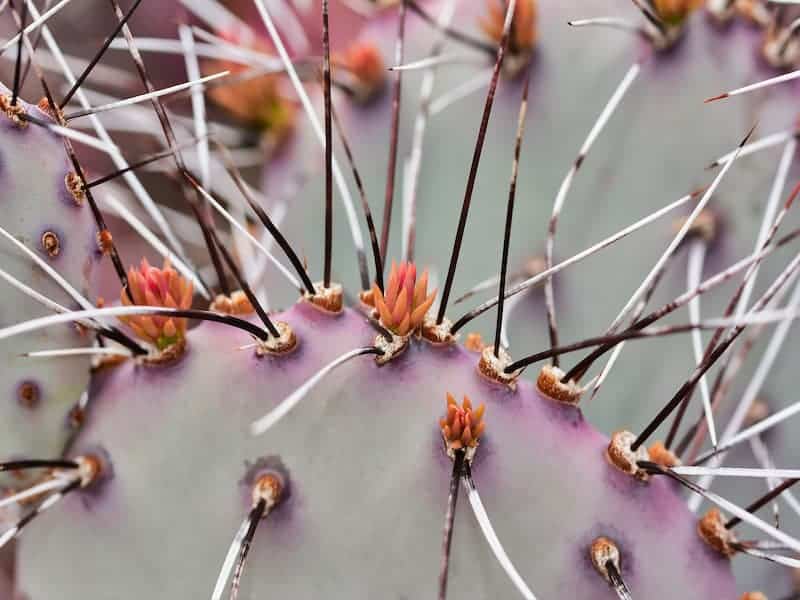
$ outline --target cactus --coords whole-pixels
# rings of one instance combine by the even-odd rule
[[[14,97],[13,91],[3,86],[0,91],[2,105],[2,174],[5,189],[2,228],[2,267],[4,278],[9,277],[70,310],[79,307],[76,301],[41,265],[54,271],[78,295],[86,293],[92,266],[98,260],[97,228],[59,135],[23,119],[28,118],[55,125],[51,118],[36,106]],[[12,342],[2,342],[2,416],[7,428],[2,438],[2,453],[7,457],[27,458],[60,453],[65,441],[65,417],[88,384],[88,357],[80,356],[53,361],[46,358],[29,357],[26,353],[87,346],[90,333],[68,324]],[[4,326],[48,314],[50,309],[6,282],[1,320]]]
[[[141,187],[132,186],[159,232],[147,237],[165,260],[164,266],[116,250],[102,216],[81,210],[84,245],[52,264],[78,288],[87,285],[86,266],[102,255],[120,278],[119,297],[50,318],[24,304],[0,329],[0,342],[28,369],[19,349],[39,348],[77,321],[89,330],[79,342],[95,356],[80,425],[64,446],[64,410],[80,397],[88,363],[68,370],[64,357],[36,365],[36,380],[63,386],[63,402],[30,434],[8,425],[5,471],[33,476],[10,483],[0,547],[17,538],[14,590],[37,598],[248,597],[382,597],[759,598],[791,595],[790,567],[799,567],[791,489],[799,471],[781,468],[796,455],[789,435],[774,435],[771,425],[794,413],[787,357],[800,294],[792,289],[800,258],[793,250],[791,164],[796,148],[791,84],[735,99],[735,91],[703,107],[703,98],[795,67],[793,10],[749,2],[643,1],[627,9],[605,0],[578,3],[476,2],[369,2],[353,40],[336,37],[345,8],[327,1],[285,14],[272,2],[237,7],[245,22],[211,0],[185,6],[215,30],[202,34],[181,25],[177,43],[191,80],[229,70],[230,81],[205,79],[207,107],[196,81],[176,92],[193,96],[188,120],[149,93],[167,149],[133,164],[160,164],[185,193],[156,199],[195,218],[209,257],[199,275]],[[14,196],[36,197],[36,203],[11,203],[9,232],[30,242],[24,226],[68,222],[38,189],[46,178],[20,175],[34,163],[63,177],[71,150],[47,132],[91,112],[72,73],[66,77],[83,110],[45,100],[37,119],[3,126],[0,151],[14,159]],[[237,157],[221,142],[233,123],[263,156],[260,195],[236,168]],[[146,36],[114,0],[116,20],[145,87],[165,75],[136,49]],[[3,254],[13,278],[54,299],[61,297],[20,255]],[[322,35],[305,54],[283,40],[304,20]],[[249,79],[240,53],[281,67]],[[439,110],[451,88],[472,81],[477,90]],[[207,140],[204,109],[228,121]],[[76,161],[75,193],[90,196],[92,187]],[[129,183],[138,181],[117,151],[106,150]],[[779,528],[762,509],[781,502]],[[580,252],[599,240],[604,256]],[[688,306],[689,318],[661,323]],[[77,573],[72,555],[92,571]],[[92,171],[109,168],[93,156]]]
[[[313,375],[315,370],[374,336],[367,324],[350,309],[333,318],[304,303],[273,317],[291,324],[299,344],[289,356],[259,359],[250,352],[235,352],[243,336],[221,325],[203,325],[189,332],[186,355],[168,367],[122,366],[95,382],[96,411],[74,451],[85,454],[101,446],[111,459],[115,477],[97,497],[88,496],[89,510],[68,510],[70,519],[53,516],[21,540],[20,578],[31,597],[45,596],[58,584],[66,597],[100,597],[112,592],[134,595],[210,594],[228,542],[251,506],[253,481],[278,456],[292,488],[258,529],[242,584],[242,598],[272,591],[294,597],[308,597],[337,580],[337,595],[363,597],[385,594],[414,597],[433,594],[440,566],[441,525],[452,464],[445,454],[438,424],[449,388],[486,404],[486,431],[475,453],[472,470],[499,536],[538,597],[553,596],[565,588],[576,598],[596,597],[609,587],[588,561],[590,543],[598,536],[613,537],[622,550],[625,580],[637,594],[656,597],[664,587],[698,599],[722,592],[735,596],[728,565],[703,545],[685,508],[667,481],[653,481],[645,486],[602,460],[608,441],[589,427],[575,407],[561,407],[537,394],[530,383],[520,383],[516,393],[482,380],[476,371],[477,356],[459,348],[442,349],[416,344],[380,370],[370,357],[360,357],[331,375],[286,418],[262,437],[252,438],[243,427]],[[462,510],[456,517],[448,593],[512,596],[515,592],[492,558],[472,518]],[[89,580],[73,578],[58,557],[58,546],[70,540],[98,570]],[[169,551],[132,578],[117,566],[144,554],[166,528]],[[116,521],[143,523],[120,536],[110,528],[99,544],[91,523]],[[141,446],[143,434],[170,438],[171,451]],[[675,567],[648,570],[643,566],[650,560]],[[578,493],[576,480],[592,488],[591,496]],[[141,485],[116,487],[134,474]],[[690,555],[698,569],[677,568]],[[36,575],[43,565],[49,565],[49,580]],[[308,564],[318,564],[322,572],[308,574]],[[196,542],[201,522],[203,543]]]

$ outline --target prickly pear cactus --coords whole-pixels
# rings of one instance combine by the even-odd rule
[[[3,182],[0,256],[2,273],[70,310],[79,308],[76,300],[30,257],[32,253],[40,263],[53,270],[79,295],[86,292],[93,263],[98,259],[97,230],[60,136],[25,120],[27,116],[55,126],[51,117],[37,107],[18,98],[12,103],[12,90],[0,85],[0,176]],[[54,455],[60,452],[65,441],[67,413],[87,386],[89,361],[86,356],[76,356],[60,360],[27,356],[27,353],[91,345],[91,334],[73,324],[66,324],[24,337],[0,342],[3,369],[0,378],[1,410],[4,427],[0,450],[5,457],[25,458]],[[0,325],[5,326],[48,314],[51,310],[13,286],[3,277]]]
[[[221,325],[202,325],[188,333],[186,354],[170,366],[124,365],[93,383],[96,410],[75,452],[105,451],[113,465],[113,479],[82,505],[64,506],[65,514],[52,514],[24,538],[19,574],[32,598],[49,596],[58,587],[65,597],[204,595],[212,589],[228,543],[251,506],[255,480],[272,469],[282,477],[283,493],[258,530],[242,582],[242,597],[280,594],[295,598],[314,598],[335,584],[338,597],[421,597],[434,595],[440,567],[441,531],[452,464],[444,449],[439,420],[446,412],[446,394],[453,390],[485,405],[486,429],[475,452],[472,472],[495,528],[521,573],[539,598],[555,597],[568,591],[571,598],[613,597],[613,593],[592,565],[589,552],[593,540],[604,535],[619,544],[626,581],[638,596],[657,598],[665,588],[688,598],[736,597],[728,562],[703,544],[685,507],[667,480],[644,484],[610,466],[604,457],[608,441],[586,422],[578,409],[545,399],[526,381],[513,391],[482,379],[476,370],[478,355],[459,348],[437,348],[415,340],[404,354],[380,369],[371,356],[360,357],[331,375],[289,415],[262,437],[252,438],[247,426],[340,354],[371,342],[375,332],[351,308],[334,317],[303,303],[274,317],[291,324],[299,347],[289,355],[261,358],[237,349],[247,338]],[[465,503],[457,506],[448,591],[455,598],[464,595],[512,597],[517,593],[495,561]],[[58,556],[60,545],[70,540],[97,569],[89,580],[74,578]],[[159,557],[135,574],[118,566],[146,555],[163,531],[170,532]],[[140,524],[107,529],[99,541],[92,525],[97,522]],[[142,439],[169,438],[168,447],[143,448]],[[308,564],[319,565],[320,572],[308,574]],[[49,578],[37,575],[48,564]],[[661,569],[645,568],[653,560]]]
[[[86,408],[79,432],[60,456],[63,415],[29,433],[10,422],[4,470],[36,479],[13,484],[0,506],[11,514],[0,548],[17,539],[13,587],[30,598],[267,597],[403,598],[446,597],[756,599],[794,594],[790,569],[799,567],[798,504],[789,488],[800,478],[789,418],[793,413],[790,329],[799,305],[794,199],[795,111],[792,84],[702,100],[797,67],[796,10],[757,2],[636,1],[386,2],[182,2],[199,27],[179,26],[178,39],[148,37],[147,24],[126,25],[135,8],[113,2],[112,49],[129,51],[146,97],[92,108],[81,94],[53,114],[64,127],[92,113],[108,112],[108,128],[134,138],[120,114],[134,115],[166,150],[143,158],[108,153],[142,205],[116,215],[166,259],[163,265],[136,257],[121,275],[119,295],[98,308],[39,320],[17,308],[0,322],[0,343],[16,352],[11,365],[37,365],[36,382],[51,382]],[[1,223],[25,243],[55,247],[42,228],[56,236],[54,268],[79,288],[97,251],[97,226],[81,203],[49,205],[40,187],[68,174],[61,142],[36,121],[14,122],[15,109],[6,103],[0,166],[16,199]],[[87,361],[76,368],[64,356],[37,364],[16,355],[97,318],[106,327],[61,347],[89,346],[96,335],[113,355],[97,348],[86,394]],[[25,255],[3,253],[1,268],[51,299],[58,297]],[[190,84],[155,94],[153,83],[166,76],[151,51],[184,59]],[[182,217],[209,251],[205,262],[190,265],[169,230]],[[56,16],[44,35],[50,57],[59,53]],[[136,177],[155,163],[162,173],[146,191]],[[149,192],[176,217],[161,222]],[[162,12],[172,23],[183,10],[167,3]],[[69,186],[78,198],[87,190],[80,178]],[[94,156],[92,170],[112,169]],[[597,252],[579,253],[603,239]]]

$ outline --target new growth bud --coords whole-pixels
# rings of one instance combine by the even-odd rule
[[[653,0],[652,4],[658,17],[671,26],[680,26],[692,11],[702,5],[702,0]]]
[[[740,600],[768,600],[766,595],[759,591],[754,591],[752,592],[746,592],[741,596]]]
[[[128,272],[129,289],[133,302],[124,288],[119,295],[124,306],[136,305],[154,306],[177,309],[187,309],[191,307],[193,287],[190,281],[181,277],[166,260],[162,269],[150,266],[147,260],[143,258],[138,269],[131,267]],[[138,337],[150,343],[160,351],[173,348],[180,351],[185,344],[187,322],[185,318],[152,315],[122,316],[122,321],[131,328]]]
[[[401,262],[399,266],[393,261],[389,278],[384,294],[374,283],[371,298],[381,324],[392,333],[402,337],[412,334],[422,325],[427,312],[433,304],[436,294],[436,290],[428,294],[427,288],[428,280],[428,273],[426,269],[417,280],[416,266],[412,263]]]
[[[518,0],[515,6],[508,45],[509,60],[504,64],[504,71],[512,77],[517,75],[529,62],[537,41],[537,7],[536,0]],[[502,38],[503,27],[508,6],[508,2],[497,2],[493,0],[486,2],[487,14],[479,20],[479,24],[485,35],[491,39],[495,44],[499,44]]]
[[[225,83],[210,88],[208,94],[210,99],[229,113],[235,119],[258,129],[269,148],[279,148],[291,135],[294,129],[296,117],[296,105],[281,93],[282,76],[274,73],[254,76],[248,73],[248,67],[237,62],[222,60],[215,60],[204,63],[205,74],[212,74],[226,70],[231,72]],[[265,59],[269,59],[270,47],[261,40],[256,40],[250,45],[252,50],[263,54]],[[221,37],[235,41],[236,36],[222,32]]]
[[[453,458],[457,450],[467,450],[466,460],[471,460],[479,443],[479,439],[485,431],[485,422],[483,418],[486,406],[482,404],[474,410],[470,400],[466,395],[460,407],[452,394],[447,393],[447,411],[445,417],[441,418],[439,423],[448,455]]]
[[[650,460],[655,463],[665,468],[670,468],[681,465],[682,463],[680,459],[660,441],[656,441],[649,447],[648,452]]]
[[[366,42],[355,42],[342,54],[334,57],[334,66],[340,65],[345,72],[340,76],[338,72],[335,74],[339,77],[346,77],[344,83],[348,84],[356,100],[363,103],[368,102],[374,98],[383,90],[386,78],[386,68],[380,51],[374,44]]]
[[[509,49],[512,54],[532,51],[537,40],[537,8],[535,0],[518,0],[515,7],[511,30],[511,36],[509,42]],[[488,14],[480,20],[480,25],[485,34],[494,42],[499,43],[501,39],[508,2],[493,2],[486,2]]]

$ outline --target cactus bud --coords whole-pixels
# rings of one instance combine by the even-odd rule
[[[436,295],[436,289],[429,294],[427,289],[428,279],[428,272],[424,270],[421,276],[417,279],[416,266],[412,263],[401,262],[399,266],[393,261],[389,278],[384,293],[373,283],[372,298],[379,320],[384,327],[401,338],[413,333],[419,329],[423,323],[428,310],[432,305]]]
[[[377,96],[383,90],[386,79],[386,68],[380,51],[374,44],[367,42],[355,42],[342,54],[334,58],[335,62],[342,66],[345,73],[341,75],[348,77],[346,82],[353,93],[356,100],[363,103],[368,102]]]
[[[537,23],[537,9],[536,0],[518,0],[516,4],[512,24],[512,29],[509,47],[513,53],[533,51],[537,37],[536,27]],[[501,40],[507,2],[486,2],[487,15],[480,19],[480,25],[486,35],[493,41],[497,43]]]
[[[169,261],[165,261],[163,268],[159,269],[150,265],[144,257],[138,269],[131,267],[128,272],[129,290],[123,289],[120,294],[121,302],[127,306],[136,305],[183,309],[187,309],[191,306],[193,287],[191,282],[181,276],[170,266]],[[150,343],[162,352],[170,348],[180,351],[185,343],[187,322],[185,318],[151,315],[121,317],[122,321],[127,324],[139,338]]]
[[[681,465],[682,463],[680,459],[660,441],[655,441],[648,449],[648,453],[651,461],[665,468],[669,468]]]
[[[249,67],[233,61],[214,60],[205,62],[204,70],[209,74],[227,70],[231,72],[230,81],[209,89],[209,98],[236,119],[259,130],[264,141],[270,149],[279,149],[288,139],[294,130],[296,118],[296,107],[292,101],[283,96],[281,89],[281,76],[277,74],[266,74],[253,77],[245,73]],[[263,53],[267,58],[270,48],[263,41],[257,40],[252,44],[252,49]],[[235,37],[223,33],[222,37],[229,39]]]
[[[466,460],[471,461],[480,439],[485,430],[485,422],[483,418],[486,406],[482,404],[474,410],[469,397],[465,396],[460,407],[454,396],[447,392],[447,410],[445,416],[440,419],[439,423],[448,456],[453,458],[456,450],[467,450]]]
[[[682,24],[687,17],[697,8],[702,4],[702,0],[653,0],[653,6],[657,15],[666,23],[673,26]]]

